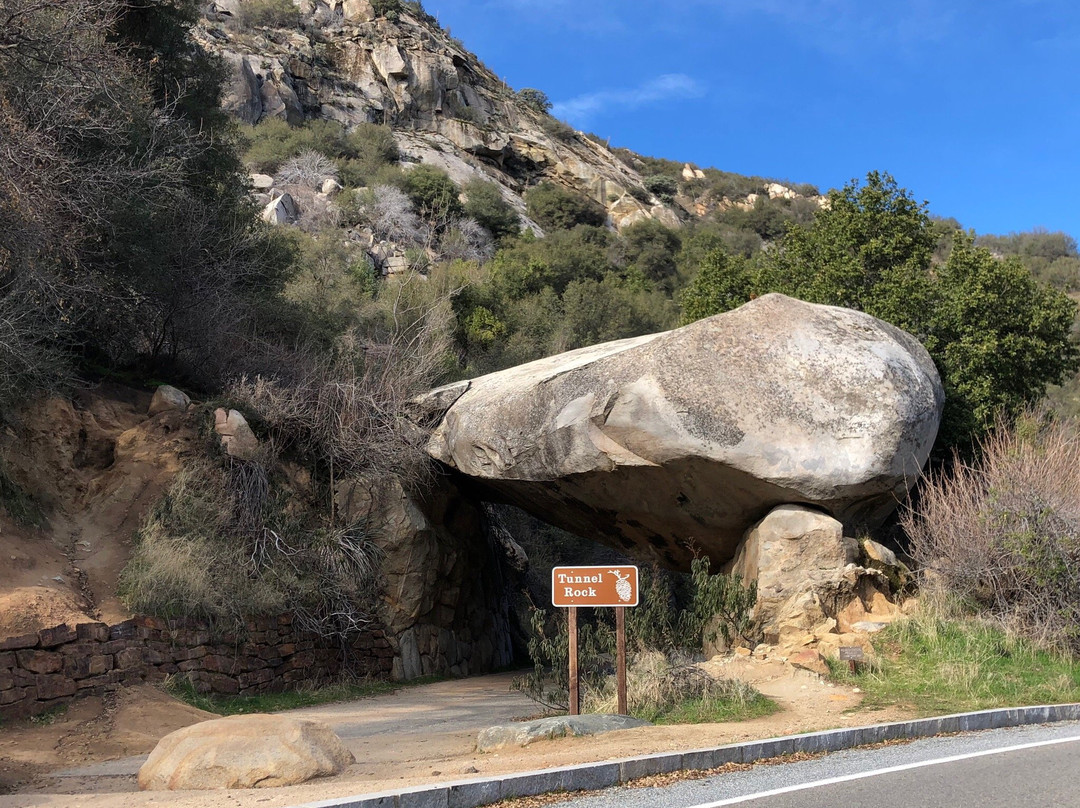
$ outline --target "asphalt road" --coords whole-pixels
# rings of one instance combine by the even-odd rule
[[[748,770],[656,788],[616,788],[560,804],[574,808],[716,808],[733,804],[745,808],[938,808],[1014,808],[1022,805],[1043,808],[1080,808],[1080,723],[1069,723],[967,734],[836,753],[812,760],[776,765],[760,765]]]

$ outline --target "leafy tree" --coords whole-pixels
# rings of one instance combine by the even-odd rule
[[[938,269],[931,333],[924,339],[941,372],[947,397],[942,433],[947,436],[979,436],[991,425],[998,412],[1015,417],[1025,406],[1041,398],[1048,383],[1058,383],[1077,367],[1077,345],[1068,338],[1076,313],[1076,305],[1067,296],[1038,282],[1018,259],[998,260],[986,249],[974,246],[971,235],[959,234],[946,264]]]
[[[650,174],[642,178],[642,184],[648,191],[664,201],[671,202],[678,191],[678,182],[670,176],[663,174]]]
[[[924,288],[931,281],[927,272],[935,242],[925,204],[917,203],[890,175],[871,172],[864,187],[855,182],[829,194],[829,204],[808,227],[793,226],[764,266],[756,285],[762,290],[779,291],[804,300],[866,310],[918,335],[926,332],[918,302],[926,297]],[[905,292],[915,294],[905,302],[901,296]]]
[[[571,281],[591,279],[598,280],[608,273],[617,270],[610,260],[611,236],[603,230],[582,225],[570,230],[554,231],[544,239],[522,240],[499,252],[493,263],[493,282],[506,297],[516,300],[549,287],[560,295]]]
[[[683,312],[683,323],[689,323],[708,316],[738,307],[750,299],[753,280],[744,257],[731,255],[720,247],[708,253],[701,262],[698,273],[691,282],[682,292],[679,299]]]
[[[582,195],[551,182],[543,182],[526,192],[525,196],[528,216],[546,230],[568,230],[578,225],[603,226],[607,219],[606,211],[600,204]]]
[[[402,0],[372,0],[372,7],[376,16],[387,17],[394,17],[402,12],[403,6]]]
[[[666,281],[672,279],[677,273],[676,258],[681,246],[679,234],[654,219],[646,219],[632,225],[624,230],[622,234],[627,265],[631,270],[639,272],[651,281]]]
[[[992,425],[996,412],[1011,416],[1042,395],[1047,384],[1058,382],[1078,365],[1077,349],[1069,337],[1076,306],[1063,294],[1040,285],[1018,262],[1001,262],[984,249],[975,247],[970,236],[958,232],[946,263],[934,269],[933,254],[939,235],[925,209],[889,176],[873,172],[862,187],[856,182],[829,194],[830,205],[820,211],[811,226],[792,225],[776,250],[765,251],[750,269],[750,291],[760,294],[777,291],[815,303],[845,306],[867,312],[912,333],[926,345],[942,376],[947,398],[937,448],[969,448]],[[683,297],[684,317],[690,320],[732,307],[741,298],[746,280],[740,270],[712,255]]]

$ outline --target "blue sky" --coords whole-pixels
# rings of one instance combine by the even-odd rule
[[[552,0],[425,0],[425,8],[512,86],[542,88],[556,104],[555,113],[575,126],[646,154],[742,173],[816,184],[824,190],[875,170],[889,171],[936,215],[952,216],[981,233],[1005,233],[1039,226],[1080,236],[1080,4],[1075,0]]]

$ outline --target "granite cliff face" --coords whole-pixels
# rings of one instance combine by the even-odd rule
[[[275,116],[296,124],[315,118],[336,120],[348,127],[362,122],[390,124],[405,160],[432,164],[444,169],[460,185],[475,177],[498,181],[506,197],[523,213],[522,191],[545,178],[585,193],[607,207],[612,224],[619,228],[653,217],[672,227],[681,223],[676,210],[644,190],[640,175],[617,158],[605,145],[579,134],[523,101],[516,93],[430,17],[406,13],[378,17],[367,0],[300,0],[300,26],[280,29],[242,25],[243,0],[215,0],[195,32],[202,46],[224,58],[232,71],[223,106],[248,124]]]

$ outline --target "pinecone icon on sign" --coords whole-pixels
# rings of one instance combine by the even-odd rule
[[[629,602],[632,598],[632,587],[629,581],[629,575],[621,575],[619,571],[613,570],[609,570],[611,574],[615,575],[618,580],[615,586],[616,593],[622,602]]]

